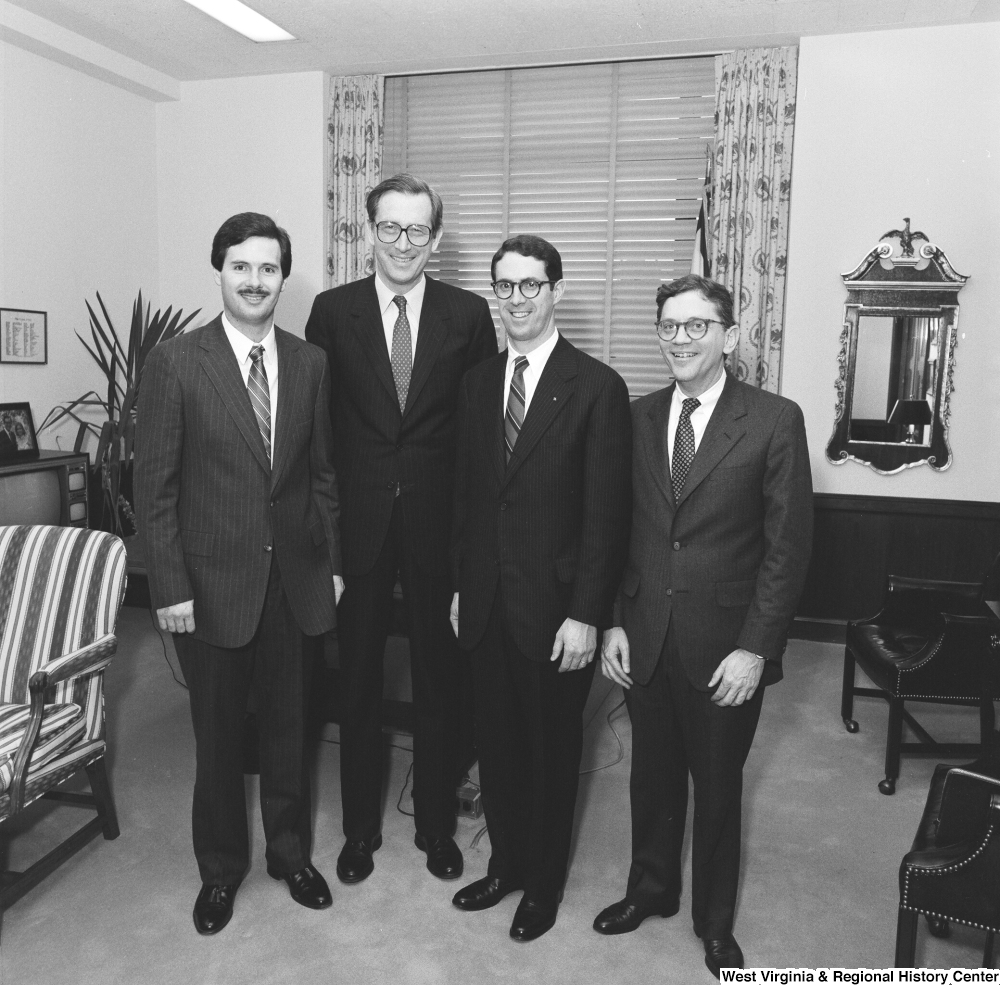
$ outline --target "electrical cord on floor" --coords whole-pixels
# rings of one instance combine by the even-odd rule
[[[158,625],[155,615],[151,607],[149,612],[152,625],[160,639],[165,661],[170,669],[173,680],[186,690],[188,689],[186,683],[177,677],[172,664],[170,662],[167,653],[164,636]]]
[[[580,776],[601,771],[613,767],[622,761],[624,757],[624,746],[620,736],[611,721],[612,717],[625,703],[624,696],[619,703],[614,706],[608,714],[606,718],[607,723],[615,737],[618,744],[619,750],[618,756],[612,762],[588,769],[580,771]]]

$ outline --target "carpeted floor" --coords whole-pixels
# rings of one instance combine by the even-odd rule
[[[160,639],[144,610],[124,608],[119,623],[120,647],[108,674],[109,762],[122,831],[118,841],[93,841],[4,915],[0,945],[0,981],[5,985],[202,985],[286,982],[405,983],[614,983],[711,981],[689,917],[689,886],[677,917],[648,919],[636,933],[608,939],[590,929],[596,912],[624,895],[630,848],[628,786],[631,734],[624,707],[611,716],[624,753],[605,718],[622,698],[598,673],[588,709],[583,769],[578,809],[578,831],[568,884],[556,927],[537,942],[516,945],[506,935],[518,896],[478,915],[459,912],[449,902],[457,886],[484,874],[489,854],[488,834],[470,849],[482,823],[460,818],[457,839],[466,856],[466,879],[448,885],[431,877],[413,843],[412,821],[397,810],[397,799],[408,809],[409,736],[386,736],[389,781],[384,812],[384,841],[373,876],[359,886],[341,886],[334,872],[341,836],[337,744],[325,740],[318,750],[315,775],[314,863],[329,879],[336,900],[328,911],[312,912],[293,904],[284,885],[266,877],[258,809],[252,799],[253,864],[237,897],[233,921],[218,937],[201,938],[192,927],[191,909],[200,884],[189,841],[194,750],[185,692],[173,679]],[[786,656],[786,679],[767,694],[757,739],[746,770],[743,884],[735,931],[751,967],[888,967],[893,959],[899,863],[915,833],[934,759],[907,756],[895,797],[879,795],[887,711],[882,701],[858,700],[859,735],[846,734],[839,717],[841,646],[793,641]],[[14,869],[80,816],[75,808],[38,804],[24,825],[0,829]],[[922,924],[916,960],[925,967],[978,966],[984,935],[956,927],[950,940],[931,939]],[[975,710],[928,707],[917,716],[943,742],[976,738]]]

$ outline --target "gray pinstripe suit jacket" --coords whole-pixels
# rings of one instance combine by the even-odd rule
[[[135,484],[138,524],[144,540],[152,603],[156,609],[194,598],[196,630],[193,637],[221,647],[243,646],[254,634],[261,614],[273,551],[292,610],[302,630],[312,636],[333,628],[336,621],[332,575],[341,573],[337,489],[332,460],[332,439],[329,415],[329,372],[323,351],[276,327],[279,379],[273,436],[273,468],[269,463],[237,361],[218,317],[204,327],[155,346],[147,358],[139,391],[135,459]]]
[[[644,685],[654,672],[671,621],[685,669],[692,684],[703,691],[720,661],[738,646],[767,658],[763,683],[779,681],[788,628],[803,588],[811,551],[813,505],[810,465],[802,412],[794,402],[728,377],[677,502],[670,487],[667,448],[667,424],[673,392],[672,385],[633,402],[633,519],[630,550],[619,597],[621,622],[630,643],[631,677]]]
[[[459,403],[459,445],[456,478],[456,515],[452,549],[454,574],[460,595],[459,642],[465,650],[474,647],[485,631],[499,583],[502,594],[506,626],[521,652],[531,661],[549,660],[557,630],[567,617],[602,628],[610,627],[615,593],[623,569],[629,532],[631,430],[627,386],[617,373],[560,337],[538,381],[510,462],[506,462],[503,423],[503,398],[506,351],[470,371],[463,380]]]

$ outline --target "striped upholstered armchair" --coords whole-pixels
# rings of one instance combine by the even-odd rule
[[[47,526],[0,526],[0,824],[41,796],[95,807],[98,815],[22,873],[0,872],[0,914],[100,831],[108,840],[118,837],[119,829],[104,762],[105,744],[103,673],[116,649],[115,625],[126,582],[126,555],[121,539],[109,534],[76,528]],[[90,779],[91,795],[53,789],[82,768]]]

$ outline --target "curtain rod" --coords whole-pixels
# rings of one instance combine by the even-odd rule
[[[581,65],[622,63],[629,62],[676,60],[707,57],[714,57],[728,53],[735,49],[718,50],[676,55],[656,56],[643,55],[620,58],[600,58],[569,60],[520,64],[514,63],[493,65],[486,67],[481,66],[464,68],[415,70],[408,72],[399,72],[385,73],[385,78],[405,78],[429,75],[466,74],[477,72],[517,70],[536,68],[563,67]]]

